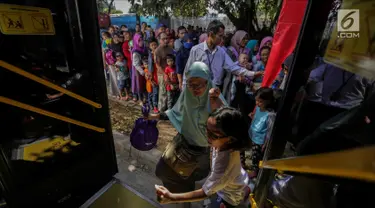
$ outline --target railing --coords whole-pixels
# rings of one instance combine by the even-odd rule
[[[102,108],[102,105],[93,101],[92,101],[66,89],[61,87],[41,78],[23,70],[19,68],[4,61],[0,61],[0,67],[4,67],[3,68],[20,75],[28,79],[32,80],[62,93],[92,106],[96,108]],[[99,132],[103,133],[106,129],[98,127],[73,119],[51,112],[29,105],[15,100],[10,99],[6,97],[0,96],[0,102],[9,105],[16,107],[46,116],[62,121]]]

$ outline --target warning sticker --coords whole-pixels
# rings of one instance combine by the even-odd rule
[[[2,19],[4,19],[5,20],[7,29],[12,30],[12,29],[17,30],[22,30],[24,28],[23,25],[21,16],[17,15],[19,14],[4,13]]]
[[[49,27],[48,22],[48,18],[45,16],[31,16],[31,18],[33,25],[36,30],[45,31],[47,30],[48,32]]]
[[[54,35],[55,31],[51,11],[45,8],[32,7],[16,5],[6,4],[0,4],[0,29],[1,33],[9,35]]]

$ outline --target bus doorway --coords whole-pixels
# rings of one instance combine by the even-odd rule
[[[117,172],[117,166],[108,109],[108,104],[99,39],[98,21],[95,1],[82,1],[66,0],[50,1],[40,0],[24,1],[20,0],[12,1],[5,0],[0,5],[0,48],[0,126],[2,134],[0,143],[1,195],[5,200],[8,207],[78,207],[85,203],[88,199],[113,179],[113,175]]]

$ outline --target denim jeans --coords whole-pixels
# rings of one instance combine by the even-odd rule
[[[154,107],[158,108],[158,91],[159,87],[157,86],[153,86],[153,91],[150,93],[148,93],[148,102],[151,108],[155,108]]]
[[[180,93],[176,90],[172,91],[167,91],[167,103],[168,109],[172,109],[175,103],[177,102],[179,94],[178,96],[178,93]]]
[[[145,92],[143,93],[133,93],[133,98],[134,98],[143,102],[143,99],[146,99],[147,101],[148,96],[147,98],[147,93]]]

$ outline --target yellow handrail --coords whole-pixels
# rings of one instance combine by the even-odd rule
[[[10,105],[26,110],[30,111],[43,115],[53,118],[79,126],[96,131],[101,133],[105,132],[105,129],[103,128],[98,127],[79,121],[63,116],[62,116],[58,114],[43,110],[44,109],[37,108],[33,106],[16,101],[2,96],[0,96],[0,102]]]
[[[375,145],[370,147],[366,147],[336,152],[320,154],[309,156],[304,156],[292,158],[280,159],[260,162],[260,168],[275,169],[282,171],[289,171],[303,173],[307,173],[349,178],[365,180],[375,182]]]
[[[249,197],[250,205],[251,208],[258,208],[256,202],[254,198],[254,194],[251,193]]]
[[[19,68],[4,61],[0,60],[0,66],[8,70],[18,74],[24,77],[32,80],[48,87],[58,91],[76,99],[88,104],[96,108],[102,108],[102,105],[93,101],[90,100],[77,94],[67,90],[64,88],[54,84],[46,80],[34,75]]]

